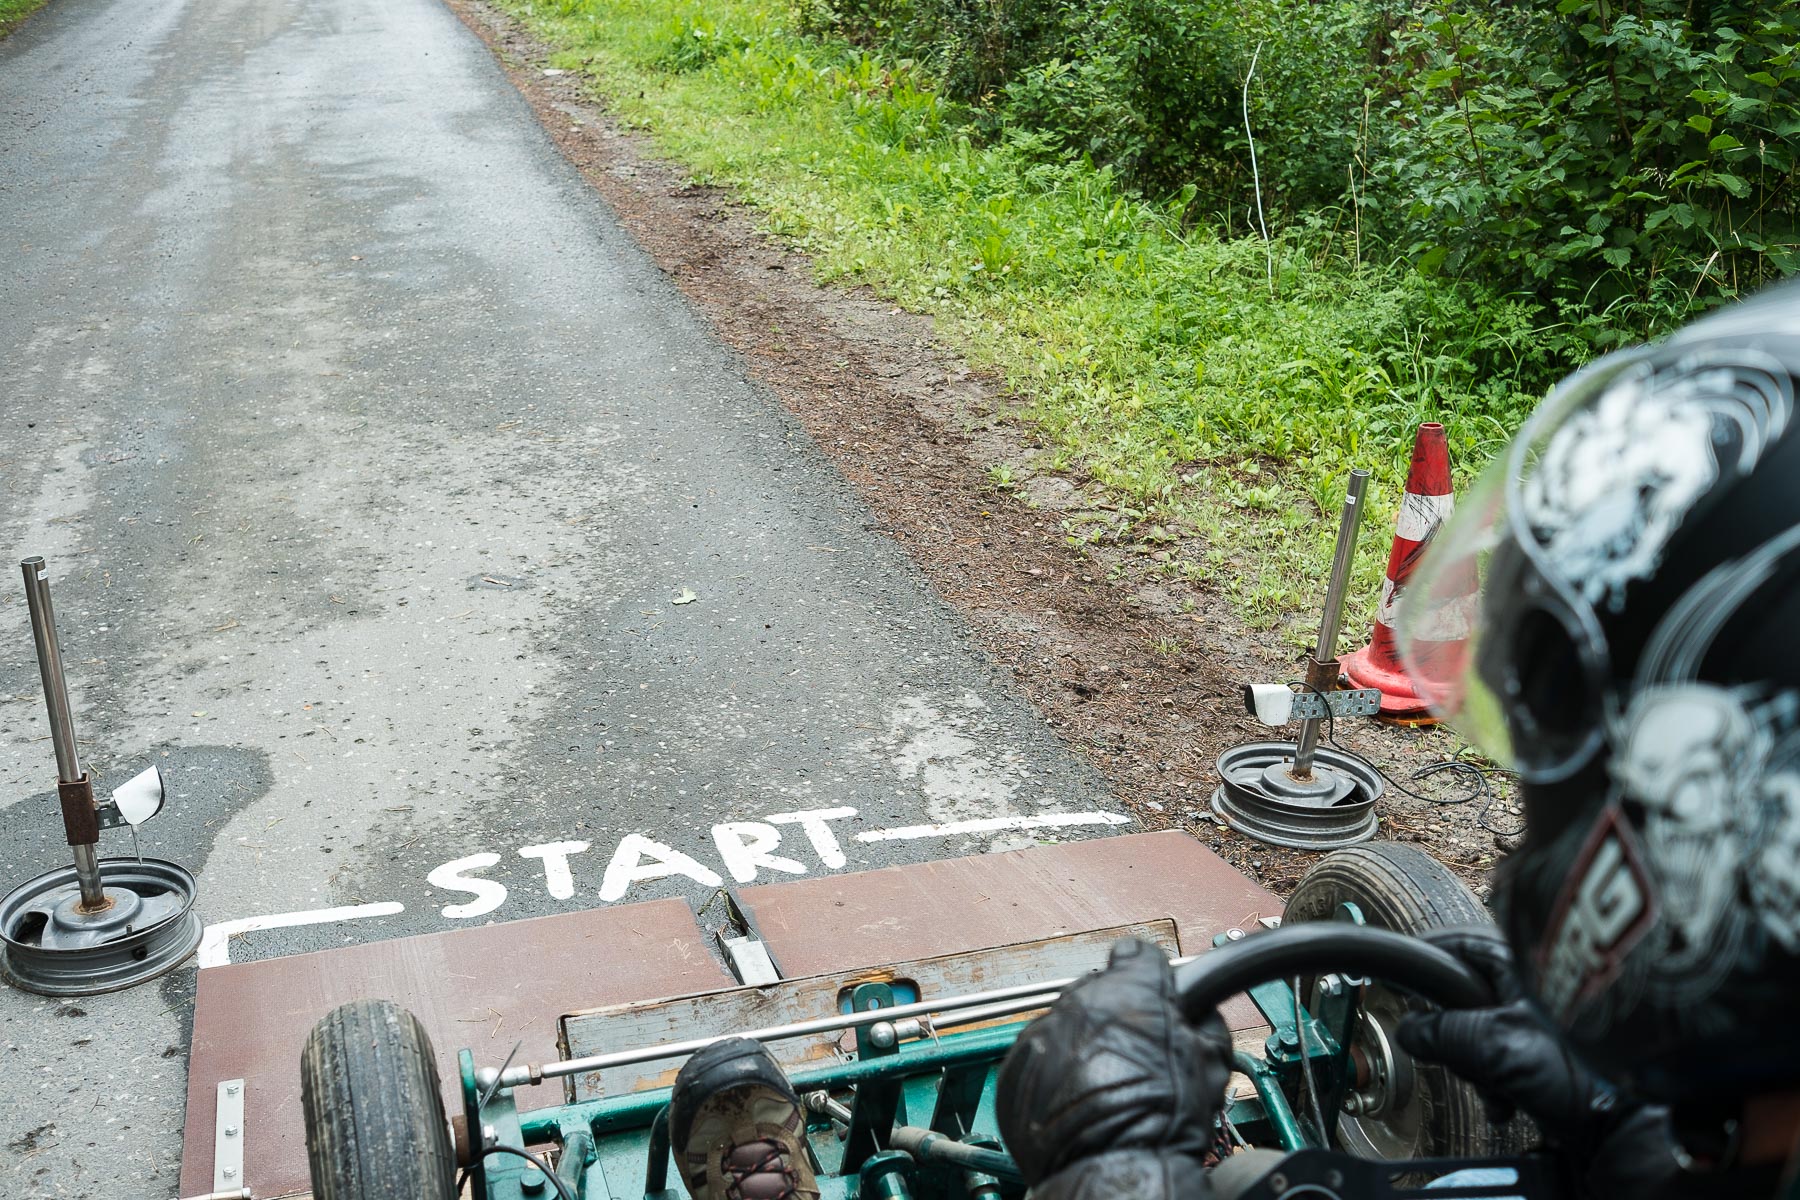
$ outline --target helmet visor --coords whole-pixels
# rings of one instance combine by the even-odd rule
[[[1435,536],[1398,602],[1396,632],[1407,673],[1435,713],[1489,758],[1533,781],[1564,779],[1582,766],[1597,745],[1600,723],[1596,709],[1608,674],[1607,645],[1589,595],[1546,550],[1561,533],[1557,513],[1593,511],[1607,498],[1565,494],[1586,480],[1607,478],[1568,458],[1610,453],[1602,438],[1591,443],[1570,425],[1593,407],[1594,398],[1640,359],[1636,354],[1616,356],[1571,377],[1546,400],[1523,430],[1458,503],[1456,514]]]

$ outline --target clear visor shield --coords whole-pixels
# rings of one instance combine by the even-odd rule
[[[1589,597],[1552,562],[1546,550],[1559,531],[1542,523],[1542,513],[1554,507],[1533,502],[1547,485],[1539,473],[1550,469],[1559,480],[1608,477],[1604,469],[1583,474],[1581,462],[1556,462],[1573,445],[1578,454],[1607,454],[1609,446],[1559,436],[1620,373],[1634,369],[1640,354],[1612,357],[1570,378],[1544,402],[1521,433],[1458,502],[1454,517],[1438,532],[1399,599],[1396,631],[1405,668],[1430,708],[1486,756],[1529,777],[1549,779],[1575,767],[1582,749],[1557,733],[1568,722],[1534,722],[1522,697],[1560,694],[1567,704],[1598,694],[1606,673],[1606,645]],[[1591,509],[1604,498],[1564,498],[1564,506]]]

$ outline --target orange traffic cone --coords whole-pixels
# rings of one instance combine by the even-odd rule
[[[1422,723],[1431,720],[1424,692],[1406,672],[1399,658],[1393,626],[1399,601],[1418,562],[1454,508],[1446,432],[1441,423],[1423,423],[1418,430],[1370,646],[1341,658],[1341,673],[1354,688],[1374,688],[1381,691],[1380,714],[1384,719]],[[1467,631],[1458,629],[1440,647],[1435,645],[1413,648],[1445,659],[1463,652]],[[1468,583],[1473,596],[1476,583],[1471,573]]]

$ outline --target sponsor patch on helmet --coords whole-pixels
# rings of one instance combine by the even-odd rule
[[[1639,846],[1615,803],[1605,809],[1580,850],[1552,914],[1538,958],[1539,994],[1547,1009],[1564,1021],[1617,977],[1630,950],[1642,939],[1657,918],[1657,904]]]

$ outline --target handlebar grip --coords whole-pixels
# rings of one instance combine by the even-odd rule
[[[1176,969],[1176,988],[1185,1017],[1199,1022],[1230,997],[1268,980],[1333,973],[1374,978],[1448,1009],[1492,1006],[1497,999],[1486,981],[1451,953],[1424,940],[1382,929],[1336,922],[1319,922],[1285,926],[1213,949]]]

